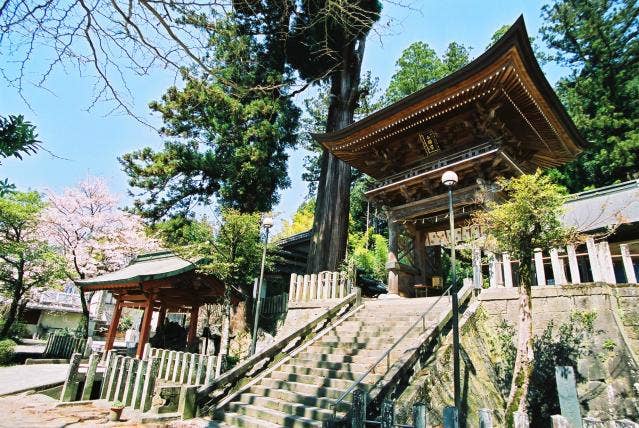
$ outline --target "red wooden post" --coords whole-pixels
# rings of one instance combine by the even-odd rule
[[[199,306],[193,304],[191,311],[188,334],[187,339],[187,344],[192,345],[195,340],[197,329],[198,320]]]
[[[116,298],[116,303],[113,314],[110,326],[108,331],[104,352],[111,350],[113,347],[115,337],[119,323],[122,310],[122,302]]]
[[[145,306],[143,317],[140,330],[139,341],[137,350],[136,355],[137,358],[141,358],[143,354],[144,347],[148,340],[150,331],[150,326],[152,318],[153,312],[153,297],[149,296]]]

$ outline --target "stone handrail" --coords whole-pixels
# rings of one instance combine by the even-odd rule
[[[268,368],[281,353],[288,354],[305,342],[308,335],[317,332],[330,320],[361,304],[361,294],[356,287],[355,292],[348,295],[340,302],[295,331],[282,338],[266,349],[245,360],[226,373],[199,388],[197,401],[198,407],[203,411],[199,413],[206,413],[211,410],[226,396],[241,385],[241,380],[254,376]],[[213,398],[209,395],[218,390],[222,391]]]

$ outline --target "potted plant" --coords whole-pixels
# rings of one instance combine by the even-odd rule
[[[109,421],[114,421],[112,422],[118,421],[120,420],[121,414],[125,406],[122,402],[118,401],[114,401],[111,405],[109,416]]]

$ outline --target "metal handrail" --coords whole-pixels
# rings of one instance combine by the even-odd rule
[[[370,366],[368,370],[364,373],[348,388],[343,392],[333,404],[333,412],[332,419],[335,420],[338,405],[359,385],[363,383],[363,381],[369,374],[373,372],[377,365],[385,359],[387,360],[387,371],[390,366],[390,354],[397,345],[405,339],[408,335],[420,322],[422,323],[423,331],[425,331],[425,318],[430,312],[439,302],[443,297],[449,295],[452,287],[451,285],[438,297],[436,301],[432,303],[428,309],[409,327],[378,359],[375,363]]]

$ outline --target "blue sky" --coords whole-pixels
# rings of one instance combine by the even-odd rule
[[[76,183],[88,174],[105,177],[112,189],[128,203],[126,176],[121,170],[117,157],[127,152],[146,146],[159,147],[163,141],[154,130],[123,114],[108,114],[113,105],[103,104],[87,112],[93,92],[93,81],[89,76],[83,77],[73,68],[66,73],[59,68],[48,81],[47,91],[31,86],[25,88],[24,95],[30,105],[30,109],[13,88],[0,83],[0,115],[23,114],[37,126],[40,137],[47,149],[63,159],[41,152],[22,161],[7,159],[0,166],[0,178],[7,177],[21,188],[61,190]],[[523,13],[529,33],[535,37],[541,24],[540,11],[544,1],[522,0],[456,0],[424,1],[414,0],[409,9],[386,3],[380,27],[385,34],[380,38],[373,34],[367,42],[364,67],[380,79],[380,87],[385,88],[394,71],[396,61],[402,50],[415,41],[427,41],[439,54],[444,51],[449,42],[456,41],[473,47],[473,56],[479,55],[487,45],[494,31],[504,24],[511,24]],[[134,107],[137,114],[159,127],[160,121],[147,109],[148,101],[159,99],[166,88],[174,83],[175,75],[167,70],[155,69],[147,76],[127,75],[128,84],[134,96]],[[275,210],[285,218],[291,216],[306,194],[306,185],[300,178],[303,170],[302,161],[305,154],[301,149],[290,152],[289,171],[293,187],[282,191],[281,202]],[[543,68],[552,84],[566,71],[551,64]],[[41,61],[46,61],[48,52],[37,52]],[[8,62],[12,59],[0,55],[0,61]],[[39,76],[35,73],[31,77],[35,82]]]

